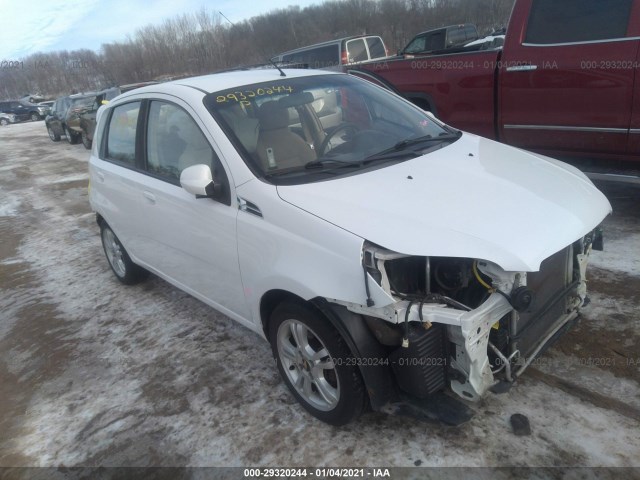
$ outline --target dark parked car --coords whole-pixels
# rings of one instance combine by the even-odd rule
[[[12,100],[10,101],[6,101],[0,102],[0,112],[14,114],[18,121],[27,120],[38,121],[45,117],[46,113],[46,108],[21,100]]]
[[[96,98],[96,93],[90,94],[79,94],[68,96],[58,98],[55,102],[50,115],[46,116],[45,123],[50,139],[55,142],[59,141],[62,135],[66,136],[68,142],[75,145],[81,137],[80,131],[74,129],[70,129],[68,121],[73,122],[77,120],[78,112],[91,106]]]
[[[95,99],[91,106],[78,111],[70,115],[69,122],[69,128],[77,132],[81,137],[83,145],[88,149],[91,149],[96,123],[96,118],[97,110],[104,104],[121,94],[141,87],[156,84],[159,82],[153,81],[123,85],[119,87],[114,87],[97,92]]]

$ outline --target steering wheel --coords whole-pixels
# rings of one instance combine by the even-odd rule
[[[325,155],[327,147],[331,141],[339,132],[351,130],[355,133],[359,132],[359,128],[355,125],[351,123],[344,123],[337,127],[327,135],[318,149],[318,154],[320,158]]]

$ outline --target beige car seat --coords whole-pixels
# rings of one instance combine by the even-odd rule
[[[260,128],[256,150],[259,159],[264,171],[302,166],[316,158],[315,150],[299,136],[289,130],[289,114],[288,109],[280,105],[275,101],[268,101],[261,105],[258,111],[258,116],[260,123]]]

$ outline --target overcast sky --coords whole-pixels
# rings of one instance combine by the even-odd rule
[[[150,24],[159,24],[165,19],[184,13],[192,13],[204,6],[210,12],[221,12],[232,22],[237,22],[272,10],[284,8],[294,4],[302,7],[322,1],[320,0],[275,0],[246,2],[242,0],[68,0],[0,0],[0,16],[3,20],[0,30],[0,60],[14,61],[33,53],[84,48],[98,51],[103,43],[125,40],[127,34],[133,34],[138,28]]]

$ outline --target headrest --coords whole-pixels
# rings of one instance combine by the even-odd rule
[[[247,117],[242,110],[234,111],[236,109],[231,109],[227,110],[222,110],[220,112],[229,126],[234,132],[236,136],[248,152],[251,153],[255,152],[259,133],[259,121],[253,118]]]
[[[258,111],[258,117],[260,121],[260,127],[262,131],[267,131],[287,128],[289,124],[289,115],[288,110],[275,101],[268,101],[261,105]]]

